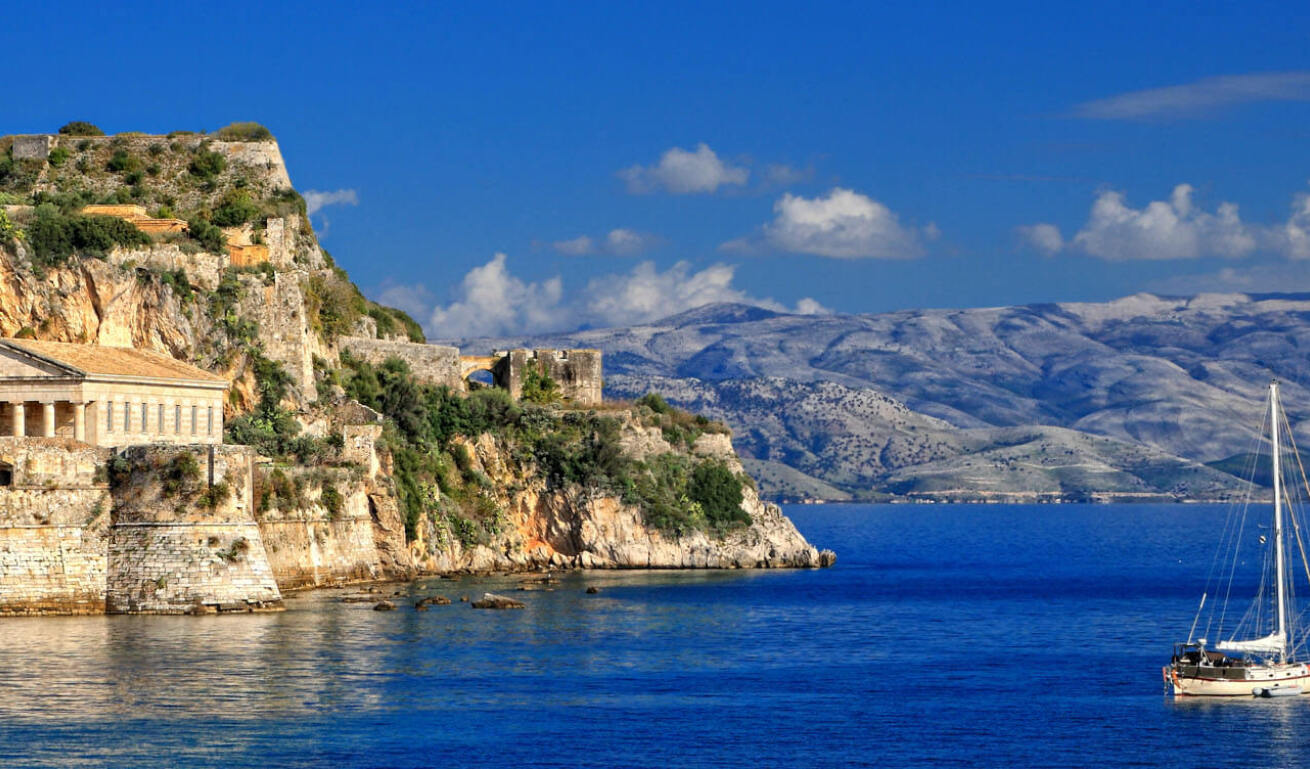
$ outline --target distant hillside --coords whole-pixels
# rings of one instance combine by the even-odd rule
[[[966,496],[984,492],[1045,494],[1076,498],[1108,492],[1192,498],[1225,496],[1243,490],[1245,483],[1227,471],[1241,462],[1225,461],[1254,449],[1266,381],[1277,376],[1299,441],[1310,445],[1310,295],[1205,295],[1179,299],[1142,294],[1107,303],[1044,304],[1005,308],[909,311],[875,315],[798,316],[737,305],[708,306],[644,326],[528,338],[475,340],[473,346],[599,347],[605,351],[607,395],[627,398],[655,388],[676,402],[724,419],[736,429],[735,445],[763,474],[765,491],[781,496],[833,496],[826,488],[861,497],[895,494]]]

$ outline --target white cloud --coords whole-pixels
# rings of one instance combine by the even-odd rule
[[[1130,92],[1077,105],[1070,113],[1076,117],[1098,119],[1138,119],[1184,117],[1195,117],[1224,107],[1247,103],[1271,101],[1310,101],[1310,71],[1282,72],[1210,77],[1186,84]]]
[[[506,255],[499,252],[485,265],[472,269],[460,284],[460,298],[448,305],[435,308],[430,315],[428,327],[440,338],[454,338],[522,332],[532,333],[559,330],[566,317],[565,310],[561,305],[563,290],[562,280],[556,277],[540,283],[523,281],[509,274],[505,267]]]
[[[1064,245],[1063,239],[1059,230],[1055,225],[1044,223],[1017,227],[1016,231],[1020,238],[1033,247],[1046,254],[1051,255],[1060,251]]]
[[[559,253],[574,256],[601,254],[616,256],[634,256],[652,247],[660,241],[656,236],[626,228],[615,228],[598,241],[587,235],[581,235],[575,238],[552,243],[552,247]]]
[[[672,194],[714,193],[720,186],[741,186],[746,184],[750,173],[747,168],[725,164],[708,145],[702,142],[692,151],[674,147],[665,151],[656,165],[648,166],[635,165],[618,172],[618,176],[626,182],[628,191],[633,194],[643,194],[662,189]]]
[[[1106,191],[1099,194],[1094,202],[1087,222],[1067,244],[1061,241],[1058,230],[1052,225],[1040,224],[1019,228],[1031,243],[1049,254],[1063,247],[1107,260],[1167,260],[1217,256],[1233,258],[1248,255],[1268,239],[1265,229],[1245,223],[1241,220],[1236,203],[1220,203],[1212,214],[1198,207],[1192,201],[1193,188],[1185,183],[1175,187],[1168,201],[1153,201],[1139,209],[1129,207],[1122,192]]]
[[[638,254],[652,245],[655,239],[651,236],[625,228],[618,228],[610,231],[606,237],[606,251],[611,254],[625,256]]]
[[[582,235],[572,239],[554,242],[552,246],[555,250],[561,253],[574,256],[591,254],[595,252],[595,244],[590,236]]]
[[[809,297],[805,297],[798,301],[795,311],[796,314],[805,315],[809,315],[830,314],[832,311],[824,306],[816,300]]]
[[[1310,259],[1310,193],[1302,192],[1296,194],[1293,199],[1292,211],[1287,222],[1270,233],[1269,239],[1275,249],[1292,259]]]
[[[308,215],[313,215],[326,206],[335,205],[358,205],[358,196],[355,189],[340,189],[333,191],[322,191],[310,190],[305,192],[303,196],[305,200]]]
[[[1077,251],[1106,260],[1163,260],[1208,257],[1243,258],[1257,252],[1278,254],[1293,260],[1310,259],[1310,193],[1301,192],[1294,195],[1288,220],[1272,225],[1243,222],[1236,203],[1222,202],[1211,213],[1197,206],[1192,200],[1193,188],[1185,183],[1175,186],[1168,201],[1153,201],[1139,209],[1130,208],[1121,192],[1104,191],[1094,201],[1087,223],[1066,243],[1054,225],[1038,224],[1016,228],[1018,233],[1033,246],[1049,254],[1064,250]]]
[[[505,254],[497,254],[489,263],[471,270],[461,282],[455,301],[431,310],[426,330],[433,339],[456,339],[571,330],[587,327],[627,326],[648,322],[709,304],[725,302],[749,304],[783,312],[814,314],[830,312],[815,300],[805,297],[792,309],[772,299],[754,297],[734,286],[735,267],[718,263],[697,271],[686,261],[679,262],[662,271],[649,261],[636,264],[631,271],[593,277],[581,292],[566,298],[562,278],[556,277],[539,283],[522,281],[507,272]]]
[[[763,244],[785,251],[839,258],[914,258],[923,253],[922,235],[912,228],[902,226],[897,215],[880,202],[848,189],[834,188],[827,196],[809,199],[787,193],[774,204],[775,219],[763,228]],[[728,251],[752,250],[752,242],[748,239],[738,239],[722,244],[721,249]],[[935,225],[930,225],[927,233],[931,238],[938,235]]]

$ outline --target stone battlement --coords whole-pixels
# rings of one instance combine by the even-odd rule
[[[602,352],[590,349],[560,350],[543,349],[499,351],[487,356],[461,356],[458,347],[380,340],[361,337],[345,337],[340,340],[340,349],[374,365],[380,365],[392,356],[406,362],[416,377],[431,384],[445,386],[459,392],[468,391],[468,377],[479,371],[488,371],[492,376],[495,386],[507,389],[514,399],[521,396],[525,372],[534,366],[555,381],[566,400],[578,406],[596,405],[602,401]]]

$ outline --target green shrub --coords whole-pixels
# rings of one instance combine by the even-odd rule
[[[188,235],[208,253],[221,254],[225,252],[227,242],[226,237],[221,228],[201,218],[188,219]]]
[[[260,212],[260,208],[255,202],[249,192],[242,190],[230,190],[224,196],[215,210],[211,219],[212,223],[221,227],[235,227],[240,226],[257,217]]]
[[[330,520],[336,520],[344,513],[344,499],[338,490],[332,486],[324,486],[321,492],[320,503],[328,514]]]
[[[0,208],[0,245],[8,245],[24,236],[23,232],[10,219],[6,211]]]
[[[313,275],[306,285],[305,297],[312,327],[330,342],[353,331],[357,323],[367,310],[367,301],[342,271],[334,271],[329,276]]]
[[[273,136],[267,128],[257,122],[234,122],[218,130],[215,134],[215,138],[223,141],[246,142],[255,142],[272,140]]]
[[[203,507],[211,510],[217,508],[229,499],[231,495],[231,489],[226,483],[221,481],[214,484],[201,493],[197,499],[197,503]]]
[[[199,480],[201,476],[200,467],[194,455],[188,451],[183,451],[172,458],[164,467],[161,473],[162,485],[162,491],[167,496],[174,496],[189,491]]]
[[[114,173],[136,173],[141,171],[143,167],[142,160],[122,149],[114,151],[106,166],[107,170]]]
[[[721,462],[702,462],[692,472],[687,489],[687,494],[691,501],[699,504],[703,513],[710,524],[717,527],[725,527],[737,524],[750,524],[749,515],[742,510],[742,480]]]
[[[82,121],[72,121],[59,128],[58,133],[62,135],[75,136],[105,136],[104,132],[96,126],[88,122]]]
[[[56,167],[62,166],[67,160],[71,154],[65,147],[56,147],[50,151],[47,159],[51,166]]]
[[[226,169],[226,159],[222,154],[211,151],[204,147],[199,147],[196,151],[188,169],[190,174],[203,180],[210,180],[216,177]]]
[[[646,407],[657,414],[666,414],[671,413],[673,409],[665,400],[662,396],[657,393],[651,392],[644,395],[636,401],[636,405]]]
[[[535,361],[523,366],[520,396],[526,402],[541,404],[547,404],[557,402],[562,399],[562,395],[556,382],[546,372],[545,364],[540,361]]]
[[[150,238],[128,222],[112,217],[69,215],[62,214],[56,206],[49,204],[37,205],[36,215],[27,233],[27,240],[32,248],[32,263],[37,269],[64,264],[75,253],[100,258],[117,245],[128,247],[150,244]]]

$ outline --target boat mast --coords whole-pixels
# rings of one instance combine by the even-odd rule
[[[1280,661],[1286,661],[1289,643],[1286,624],[1286,591],[1281,494],[1281,479],[1278,407],[1278,382],[1273,380],[1270,384],[1270,407],[1273,462],[1272,466],[1273,474],[1274,513],[1277,597],[1277,630],[1282,643]]]

